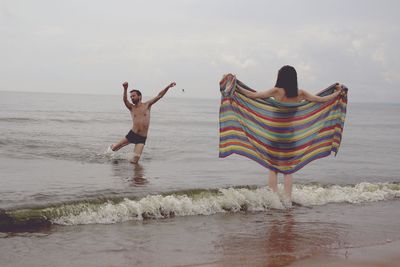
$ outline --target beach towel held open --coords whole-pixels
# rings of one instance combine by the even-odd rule
[[[220,130],[219,157],[223,158],[233,154],[238,154],[254,160],[270,170],[286,174],[294,173],[312,161],[329,155],[333,152],[336,156],[341,142],[346,113],[347,99],[347,88],[344,89],[345,94],[341,94],[333,100],[322,103],[304,101],[295,103],[285,103],[276,101],[272,98],[262,99],[250,99],[235,89],[239,87],[245,90],[255,91],[231,75],[221,81],[220,88],[222,96],[219,116]],[[335,84],[318,93],[319,97],[334,93]]]

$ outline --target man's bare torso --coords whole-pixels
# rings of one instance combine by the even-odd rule
[[[147,136],[150,122],[150,108],[148,104],[149,103],[140,103],[138,104],[133,106],[133,107],[130,112],[131,114],[132,120],[133,122],[132,131],[139,135],[143,136]]]

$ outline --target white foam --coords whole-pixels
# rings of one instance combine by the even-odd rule
[[[400,185],[387,183],[370,183],[364,182],[353,186],[339,186],[337,185],[328,187],[314,186],[307,185],[307,186],[298,185],[293,188],[293,193],[292,197],[293,201],[301,204],[305,206],[316,205],[323,205],[329,203],[358,203],[388,200],[400,197]]]
[[[237,212],[241,210],[256,211],[264,211],[268,209],[283,209],[291,205],[285,204],[285,199],[279,195],[283,195],[282,188],[278,194],[271,192],[266,186],[265,188],[249,189],[245,188],[233,189],[235,188],[220,189],[218,194],[207,192],[196,194],[192,197],[185,195],[169,195],[165,196],[157,195],[150,195],[138,200],[125,199],[121,202],[116,204],[110,202],[100,205],[95,205],[79,206],[79,212],[72,212],[53,220],[54,223],[66,225],[87,224],[108,224],[133,220],[142,220],[145,218],[152,218],[156,219],[174,216],[210,215],[229,211],[232,212]],[[293,201],[305,206],[322,205],[329,203],[338,203],[342,202],[353,203],[359,203],[386,200],[400,197],[400,185],[394,184],[381,184],[361,183],[354,186],[336,186],[324,187],[312,185],[295,185],[293,188]]]
[[[112,160],[129,160],[133,158],[133,153],[121,151],[113,151],[111,148],[111,146],[108,146],[103,153],[97,155],[100,156],[105,157]]]
[[[112,145],[108,146],[104,153],[104,154],[109,155],[115,154],[114,153],[114,152],[111,147],[111,146]]]
[[[204,196],[192,198],[185,195],[170,195],[166,196],[156,195],[149,195],[137,201],[126,199],[116,205],[110,202],[98,206],[92,205],[88,205],[84,207],[80,206],[81,211],[77,214],[73,213],[51,220],[55,223],[65,225],[88,224],[92,224],[96,223],[105,224],[121,222],[132,220],[141,220],[145,217],[156,218],[163,218],[172,216],[210,215],[229,211],[236,212],[244,208],[251,211],[260,211],[270,208],[283,209],[284,207],[280,201],[279,196],[273,193],[267,188],[261,188],[253,190],[245,189],[230,189],[221,189],[219,194],[215,195],[211,194],[204,194]]]

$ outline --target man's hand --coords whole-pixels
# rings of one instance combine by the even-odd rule
[[[122,84],[124,89],[127,89],[128,87],[128,82],[125,82]]]
[[[176,84],[177,83],[173,82],[167,86],[169,87],[167,88],[170,88],[176,86]]]

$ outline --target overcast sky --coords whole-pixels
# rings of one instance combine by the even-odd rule
[[[335,82],[346,84],[350,89],[350,100],[357,102],[371,101],[388,102],[400,102],[400,34],[400,1],[330,0],[255,1],[217,0],[119,1],[85,0],[0,0],[0,90],[14,91],[107,94],[120,94],[122,90],[121,83],[126,80],[135,88],[142,90],[144,96],[152,96],[172,81],[177,81],[176,90],[169,93],[173,96],[220,98],[218,83],[223,73],[234,72],[241,81],[258,90],[268,89],[274,86],[278,69],[283,65],[289,64],[297,69],[300,87],[314,93]]]

